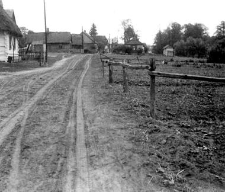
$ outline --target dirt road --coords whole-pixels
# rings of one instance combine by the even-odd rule
[[[14,73],[8,73],[0,74],[0,187],[0,191],[11,192],[33,192],[38,191],[45,192],[57,192],[61,191],[66,192],[103,192],[113,191],[117,192],[122,191],[146,191],[140,190],[140,186],[136,181],[126,178],[128,171],[123,170],[124,159],[129,159],[135,162],[138,161],[122,153],[131,147],[129,143],[124,142],[124,134],[121,127],[124,127],[121,122],[113,122],[109,109],[105,106],[96,104],[94,100],[91,90],[96,90],[93,86],[93,66],[90,67],[93,55],[78,55],[64,59],[58,62],[52,67]]]

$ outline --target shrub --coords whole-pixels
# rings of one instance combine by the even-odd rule
[[[143,53],[143,49],[142,48],[138,48],[137,51],[138,56],[139,55]]]

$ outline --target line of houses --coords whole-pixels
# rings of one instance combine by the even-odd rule
[[[95,53],[99,51],[104,51],[108,49],[108,41],[106,37],[104,36],[97,36],[93,37],[88,34],[85,31],[79,34],[72,34],[69,32],[48,32],[47,35],[47,48],[49,52],[75,52],[80,53],[83,49],[85,53]],[[42,51],[43,47],[45,43],[45,34],[46,33],[42,32],[40,33],[36,33],[28,34],[27,37],[26,42],[29,47],[30,45],[29,49],[35,52]]]
[[[95,53],[99,51],[108,51],[109,47],[108,46],[108,39],[104,36],[98,36],[92,37],[85,31],[79,34],[72,34],[69,32],[48,32],[47,37],[47,45],[48,51],[53,52],[78,52]],[[13,10],[4,10],[2,0],[0,0],[0,61],[9,62],[12,60],[19,60],[19,38],[23,37],[22,33],[16,23],[15,15]],[[39,52],[42,51],[45,43],[45,33],[41,32],[42,33],[36,33],[28,34],[26,38],[27,50]]]

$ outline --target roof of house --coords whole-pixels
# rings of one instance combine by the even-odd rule
[[[18,37],[22,37],[22,36],[21,32],[19,28],[13,19],[9,16],[5,10],[4,10],[2,5],[0,5],[0,31],[7,32]]]
[[[47,41],[49,43],[70,43],[71,41],[71,36],[70,32],[50,32],[49,34],[48,32]],[[45,33],[43,32],[39,32],[41,33],[28,34],[27,39],[27,43],[31,43],[39,41],[39,42],[42,41],[44,42],[45,38]]]
[[[95,39],[84,31],[83,34],[83,40],[84,44],[94,44],[96,43]],[[82,45],[82,33],[80,34],[72,34],[72,44],[75,45]]]
[[[16,23],[16,21],[14,11],[13,9],[5,9],[6,12],[15,23]]]
[[[133,39],[128,42],[124,44],[128,45],[142,45],[144,44],[139,41],[140,40],[135,39]]]
[[[83,37],[84,43],[88,44],[91,43],[96,43],[93,37],[88,34],[84,31],[83,33]]]
[[[101,43],[105,45],[109,44],[108,43],[108,41],[106,37],[104,36],[95,36],[93,37],[94,39],[97,43]]]
[[[72,34],[72,44],[77,45],[82,45],[82,39],[81,34]]]
[[[71,41],[71,36],[70,32],[50,32],[48,35],[48,43],[70,43]]]
[[[162,48],[164,49],[169,49],[167,48],[173,49],[173,47],[169,45],[167,45]]]

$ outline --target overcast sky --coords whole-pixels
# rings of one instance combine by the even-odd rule
[[[47,27],[52,31],[67,31],[73,33],[80,33],[83,27],[88,33],[93,22],[97,27],[97,31],[99,35],[104,35],[108,38],[110,34],[110,38],[117,37],[120,39],[123,33],[121,24],[122,20],[131,19],[134,28],[140,36],[140,41],[149,44],[153,44],[155,36],[159,29],[164,30],[171,22],[179,22],[181,25],[189,23],[203,23],[208,29],[209,35],[213,35],[216,29],[216,27],[220,22],[225,20],[225,0],[46,0],[47,22]],[[44,21],[43,0],[3,0],[4,9],[14,9],[15,14],[18,26],[21,27],[23,26],[35,32],[39,32],[44,31]]]

